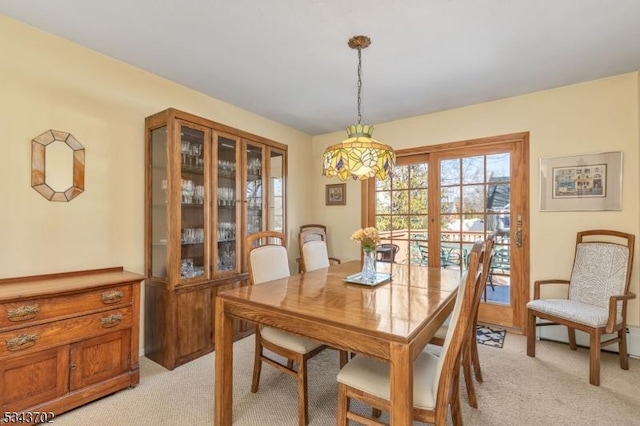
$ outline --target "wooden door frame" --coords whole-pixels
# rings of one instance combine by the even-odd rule
[[[516,187],[512,185],[511,200],[511,223],[516,224],[518,216],[521,216],[521,247],[516,247],[515,229],[511,230],[510,248],[514,271],[518,271],[518,276],[511,275],[512,282],[519,283],[515,292],[512,286],[512,318],[491,315],[487,315],[487,306],[482,304],[480,310],[480,319],[500,324],[504,323],[516,329],[524,330],[526,318],[526,304],[529,300],[530,290],[530,234],[529,230],[530,208],[529,139],[529,132],[520,132],[510,134],[411,148],[395,151],[398,158],[409,156],[437,154],[449,151],[463,151],[468,155],[476,151],[481,152],[492,146],[513,144],[517,147],[512,151],[511,174],[511,181],[521,183]],[[361,226],[372,226],[375,222],[375,190],[375,179],[362,180]]]

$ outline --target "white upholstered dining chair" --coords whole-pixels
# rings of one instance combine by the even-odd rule
[[[307,361],[327,347],[314,340],[273,327],[256,325],[255,334],[255,351],[253,375],[251,391],[255,394],[258,390],[260,379],[262,363],[266,363],[276,368],[282,372],[296,378],[298,386],[298,409],[299,425],[304,426],[308,425],[307,367]],[[277,232],[266,231],[249,235],[246,240],[249,248],[248,258],[249,276],[250,285],[259,285],[265,282],[290,276],[285,235]],[[264,348],[287,359],[286,365],[264,353]]]
[[[472,368],[478,383],[483,381],[479,359],[476,330],[479,307],[482,296],[485,290],[493,257],[493,248],[495,235],[491,233],[484,242],[480,240],[475,242],[472,251],[478,253],[479,266],[481,273],[481,278],[475,291],[475,293],[471,315],[471,322],[468,331],[468,336],[463,345],[461,359],[468,398],[469,405],[474,408],[478,407],[476,394],[472,376]],[[436,333],[429,343],[433,345],[443,346],[448,330],[448,323],[445,323]]]
[[[413,364],[413,416],[415,420],[432,423],[441,426],[447,425],[448,412],[450,407],[454,425],[462,425],[459,398],[459,378],[461,349],[468,338],[468,328],[472,322],[471,314],[476,289],[481,278],[481,272],[478,267],[478,251],[471,251],[469,262],[469,268],[459,287],[447,334],[439,357],[425,351],[419,354]],[[358,355],[347,363],[338,374],[338,426],[346,426],[350,420],[368,425],[385,424],[375,417],[379,410],[390,411],[390,367],[388,363],[373,359],[363,355]],[[350,399],[356,399],[374,408],[373,413],[370,417],[350,410]]]
[[[590,335],[590,367],[589,380],[592,385],[600,386],[600,358],[602,346],[618,343],[620,365],[622,369],[629,369],[626,336],[626,313],[627,301],[636,297],[629,289],[633,260],[635,235],[611,230],[589,230],[577,233],[574,264],[570,280],[561,279],[539,280],[534,283],[534,299],[527,303],[527,356],[535,357],[536,327],[548,325],[567,325],[570,350],[576,350],[576,340],[575,329],[580,330]],[[541,299],[541,289],[546,285],[564,285],[568,290],[566,298]],[[615,334],[614,338],[602,342],[603,334]],[[544,320],[538,323],[537,318]]]
[[[341,263],[339,259],[329,256],[328,252],[326,227],[323,225],[312,224],[310,225],[304,225],[300,227],[299,238],[299,245],[301,254],[300,263],[300,272],[306,272],[328,267],[332,264],[337,264]]]

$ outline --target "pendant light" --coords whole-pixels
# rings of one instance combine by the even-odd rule
[[[362,68],[361,51],[370,45],[371,41],[367,36],[359,35],[351,38],[348,43],[349,47],[358,51],[357,85],[357,124],[347,127],[347,134],[348,138],[340,143],[330,146],[324,152],[323,175],[329,177],[337,176],[340,180],[345,181],[349,178],[362,180],[374,177],[381,179],[385,179],[394,167],[395,161],[395,153],[391,147],[375,140],[371,137],[374,127],[366,124],[361,124],[361,93],[362,83],[361,72]]]

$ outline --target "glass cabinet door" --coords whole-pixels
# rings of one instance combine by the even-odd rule
[[[249,235],[264,230],[263,215],[263,147],[247,143],[245,153],[246,175],[245,188],[244,188],[246,200],[246,234]]]
[[[214,217],[215,226],[214,231],[216,233],[215,242],[217,259],[214,259],[216,272],[221,273],[238,270],[238,258],[239,242],[237,238],[238,208],[238,179],[238,141],[233,138],[218,135],[215,145],[217,162],[216,168],[217,174],[215,193],[217,206]]]
[[[147,272],[150,276],[163,280],[167,280],[167,234],[168,230],[167,217],[168,188],[167,157],[167,126],[163,126],[150,131],[149,161],[148,170],[150,192],[149,209],[149,228],[151,236],[150,261]]]
[[[285,233],[286,228],[285,223],[285,175],[284,177],[285,166],[284,161],[285,157],[284,152],[270,148],[268,158],[268,211],[267,230]]]
[[[207,204],[205,198],[205,140],[210,140],[210,130],[190,124],[179,123],[180,135],[178,139],[180,144],[178,148],[180,153],[180,225],[180,279],[191,279],[205,276],[205,272],[209,270],[208,251],[206,240],[208,233],[207,225],[205,221],[205,208]]]

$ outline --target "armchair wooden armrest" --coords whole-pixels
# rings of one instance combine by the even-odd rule
[[[330,263],[335,264],[340,264],[341,262],[341,260],[337,258],[333,257],[329,257],[329,259]]]
[[[623,304],[622,311],[623,315],[626,311],[626,304],[627,300],[635,299],[636,295],[629,291],[626,295],[615,295],[610,297],[609,302],[609,312],[606,329],[605,330],[606,333],[612,333],[615,331],[617,308],[617,302],[621,301]]]
[[[541,286],[548,284],[564,284],[569,285],[570,281],[569,280],[561,279],[549,279],[547,280],[538,280],[534,282],[534,295],[533,299],[535,300],[540,299],[540,290]]]

